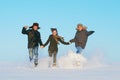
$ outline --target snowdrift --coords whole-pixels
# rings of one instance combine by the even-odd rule
[[[98,57],[97,56],[92,58],[91,60],[86,59],[83,54],[77,54],[72,51],[69,51],[67,54],[61,57],[58,57],[57,60],[57,67],[54,69],[82,69],[80,70],[88,69],[92,69],[101,67],[105,67],[106,65],[101,63]],[[39,60],[39,64],[36,69],[50,69],[50,67],[48,67],[49,58],[47,57],[45,58],[40,58]],[[22,65],[18,67],[20,68],[24,68],[25,70],[25,68],[28,69],[34,68],[34,64],[33,64],[28,61],[29,62],[25,62],[21,64]],[[77,60],[78,61],[80,62],[80,65],[76,65]]]
[[[26,61],[22,63],[16,62],[0,62],[0,79],[3,80],[114,80],[120,80],[120,68],[119,70],[120,65],[112,65],[106,66],[101,63],[98,57],[93,58],[89,60],[90,59],[86,59],[83,55],[78,55],[71,51],[69,51],[68,54],[67,54],[63,56],[58,58],[58,64],[57,68],[49,68],[48,65],[48,58],[40,58],[39,60],[39,64],[37,68],[33,67],[33,64],[29,64],[31,63]],[[80,60],[80,66],[75,66],[75,62],[76,60]]]
[[[77,68],[82,69],[85,65],[86,63],[87,65],[87,59],[81,54],[77,54],[71,51],[69,51],[68,54],[58,59],[58,63],[60,68],[65,69],[76,69]],[[80,63],[78,66],[76,62],[80,62]]]

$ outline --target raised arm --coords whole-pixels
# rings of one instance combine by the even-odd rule
[[[95,32],[96,31],[88,31],[87,34],[87,36],[89,36]]]
[[[24,28],[23,26],[22,33],[23,34],[28,34],[29,31],[27,29],[28,27],[26,25]]]

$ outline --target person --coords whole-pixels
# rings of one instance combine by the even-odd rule
[[[58,45],[60,41],[62,44],[69,45],[70,43],[69,42],[64,42],[64,39],[63,39],[64,38],[58,35],[57,29],[56,28],[51,28],[52,34],[49,37],[46,43],[42,46],[42,48],[48,45],[50,42],[49,49],[48,49],[48,53],[49,53],[49,67],[51,67],[52,66],[55,67],[56,66],[56,57],[57,57],[57,53],[58,53]],[[53,60],[53,62],[52,61]],[[53,63],[53,64],[52,64]]]
[[[85,47],[87,42],[88,36],[89,36],[95,32],[93,31],[87,31],[87,27],[85,26],[82,25],[84,24],[78,24],[77,27],[77,31],[73,40],[72,38],[70,41],[71,43],[75,42],[75,46],[77,50],[76,52],[77,54],[81,54],[82,51]]]
[[[29,59],[31,63],[34,60],[34,65],[35,65],[35,68],[38,65],[38,45],[40,44],[41,46],[43,45],[42,41],[41,41],[41,35],[40,35],[40,32],[37,30],[40,29],[39,24],[38,23],[33,23],[33,25],[31,27],[29,27],[29,29],[28,29],[28,26],[24,26],[22,30],[22,34],[25,34],[28,35],[28,50],[29,50]],[[28,29],[28,30],[27,29]]]
[[[87,27],[82,24],[78,24],[76,29],[77,31],[74,38],[70,40],[71,43],[75,42],[75,46],[77,50],[76,53],[79,54],[83,53],[82,52],[85,48],[88,38],[88,36],[89,36],[95,32],[93,31],[87,31]],[[78,59],[77,65],[78,64],[80,64]],[[78,56],[79,56],[80,55],[78,55]]]

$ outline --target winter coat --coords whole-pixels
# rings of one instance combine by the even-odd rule
[[[58,52],[58,42],[54,39],[53,35],[50,35],[47,41],[44,45],[45,48],[46,44],[47,46],[49,42],[50,44],[48,50],[48,51],[53,52],[55,51]],[[62,44],[69,45],[69,42],[65,42],[60,38],[58,38],[58,41],[62,43]]]
[[[28,35],[28,48],[33,48],[37,46],[38,46],[38,44],[42,45],[41,36],[40,35],[40,31],[39,33],[36,29],[36,31],[32,29],[26,30],[26,28],[23,28],[22,30],[22,34],[24,34]]]
[[[90,35],[94,33],[94,31],[89,31],[83,30],[81,31],[77,31],[74,39],[70,40],[70,42],[75,42],[75,46],[78,47],[79,46],[83,48],[84,49],[85,48],[88,37]]]

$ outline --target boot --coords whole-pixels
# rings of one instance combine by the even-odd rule
[[[38,59],[35,59],[34,62],[35,67],[37,67],[38,63]]]
[[[56,63],[53,63],[52,67],[56,67]]]
[[[35,62],[34,64],[36,68],[38,65],[39,64]]]

